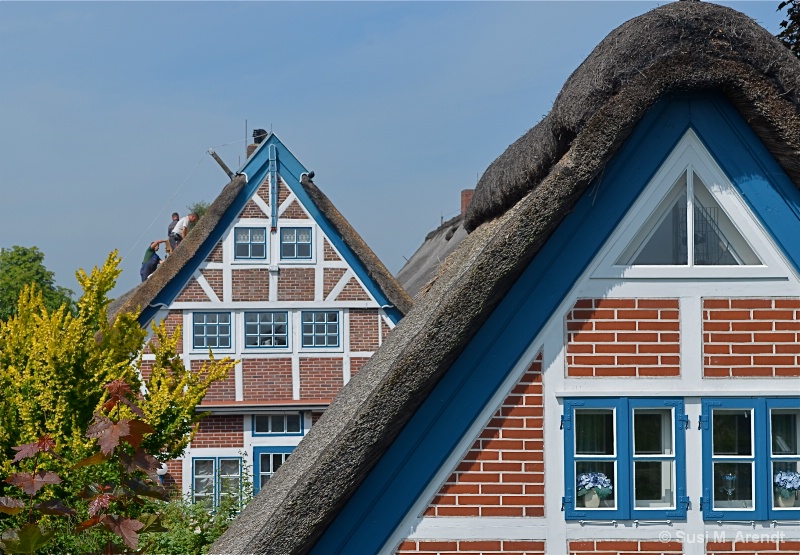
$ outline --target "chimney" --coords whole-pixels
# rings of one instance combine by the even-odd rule
[[[465,214],[468,206],[472,198],[475,189],[466,189],[461,191],[461,216],[463,217]]]
[[[267,135],[266,130],[262,129],[254,129],[252,134],[254,141],[254,143],[247,146],[247,159],[251,156],[262,142],[263,142]]]

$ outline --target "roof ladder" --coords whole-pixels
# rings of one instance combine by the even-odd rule
[[[278,208],[278,195],[277,152],[275,144],[270,144],[268,149],[269,159],[269,164],[268,168],[270,185],[271,224],[271,232],[277,232]]]

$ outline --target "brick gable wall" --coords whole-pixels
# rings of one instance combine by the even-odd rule
[[[341,259],[336,252],[327,239],[324,239],[324,245],[323,249],[324,255],[324,261],[340,261]]]
[[[710,378],[725,377],[800,377],[800,299],[752,299],[703,299],[703,337],[704,377]]]
[[[573,377],[637,376],[642,377],[672,377],[680,375],[680,329],[678,299],[579,299],[567,316],[567,375]]]
[[[189,282],[177,298],[176,297],[176,302],[209,302],[210,300],[205,292],[195,278],[191,278]]]
[[[256,193],[269,207],[270,204],[270,188],[268,178],[266,178],[259,187]]]
[[[345,286],[335,300],[342,301],[367,301],[371,300],[369,295],[353,276]]]
[[[461,462],[442,487],[425,512],[425,516],[544,517],[544,479],[542,357],[540,353],[481,433]]]
[[[343,386],[343,360],[339,358],[300,358],[300,393],[301,399],[332,399]]]
[[[445,555],[462,554],[487,555],[492,554],[515,555],[545,555],[545,542],[540,540],[531,541],[527,540],[407,540],[401,544],[396,552],[397,555]]]
[[[253,359],[242,359],[242,370],[244,397],[244,401],[265,401],[292,400],[292,358],[275,358]]]
[[[669,541],[665,542],[649,540],[582,540],[580,541],[570,541],[568,545],[570,555],[630,555],[634,553],[656,553],[662,555],[681,555],[683,552],[682,543],[675,541]]]
[[[251,199],[250,199],[240,213],[238,218],[264,218],[268,217],[259,206]]]
[[[323,299],[326,299],[333,289],[338,283],[347,270],[344,268],[323,268]]]
[[[295,199],[290,204],[284,211],[281,215],[282,218],[293,219],[308,219],[309,217],[305,211]]]
[[[220,240],[215,246],[212,250],[208,257],[206,258],[206,262],[220,263],[223,261],[222,250],[222,244]]]
[[[200,271],[216,295],[219,300],[223,300],[223,275],[221,269],[204,269]]]
[[[183,314],[181,310],[170,310],[164,321],[165,328],[168,334],[171,335],[183,324]],[[176,350],[178,354],[184,353],[183,352],[182,330],[178,340]],[[152,350],[150,350],[149,341],[144,350],[144,354],[152,354]],[[151,341],[158,343],[154,335]]]
[[[378,318],[375,309],[351,309],[349,313],[350,325],[350,346],[351,350],[356,352],[373,351],[378,348]]]
[[[235,401],[235,373],[232,368],[225,378],[212,384],[208,390],[204,398],[204,402]],[[200,373],[203,365],[210,361],[205,360],[191,360],[191,371],[194,373]]]
[[[279,301],[313,301],[315,289],[315,268],[308,268],[281,267],[278,278],[278,290],[277,295]]]
[[[201,420],[197,431],[190,445],[194,448],[221,447],[243,447],[244,443],[243,439],[243,417],[239,415],[210,415]]]
[[[269,301],[269,270],[266,268],[252,268],[250,269],[232,270],[232,301]]]
[[[706,555],[797,555],[800,551],[800,540],[784,540],[776,539],[777,535],[774,529],[768,529],[760,538],[757,531],[742,532],[744,537],[740,540],[714,542],[710,541],[706,543]],[[747,538],[744,534],[749,534],[752,538]]]

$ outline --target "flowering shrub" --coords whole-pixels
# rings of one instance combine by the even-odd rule
[[[786,499],[794,495],[795,491],[800,490],[800,473],[788,471],[781,471],[775,474],[774,479],[779,494],[782,498]]]
[[[603,472],[590,472],[579,474],[577,482],[577,495],[581,496],[585,495],[594,490],[601,499],[608,497],[611,493],[613,487],[610,479]]]

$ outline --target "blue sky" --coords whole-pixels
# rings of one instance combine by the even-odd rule
[[[271,128],[306,167],[316,172],[316,181],[392,272],[396,273],[421,243],[426,233],[459,211],[459,191],[471,187],[494,158],[545,115],[567,77],[613,28],[659,4],[654,2],[559,2],[54,2],[0,2],[0,247],[39,246],[60,284],[78,291],[74,270],[101,264],[113,248],[124,257],[117,295],[139,283],[138,271],[147,243],[165,235],[170,214],[197,200],[212,201],[229,179],[205,151],[213,147],[231,168],[237,169],[244,159],[245,129]],[[725,3],[749,15],[774,34],[778,31],[777,1]]]

